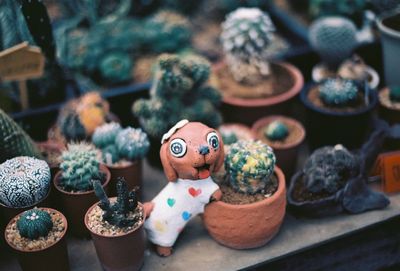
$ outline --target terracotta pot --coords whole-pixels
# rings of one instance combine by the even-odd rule
[[[206,206],[203,218],[206,227],[210,235],[219,243],[230,248],[243,249],[254,248],[263,246],[275,236],[279,230],[285,216],[286,200],[286,195],[285,176],[279,168],[275,166],[275,173],[278,178],[278,190],[272,196],[261,201],[249,204],[237,205],[230,204],[220,201],[210,203]]]
[[[267,115],[278,114],[282,114],[287,115],[291,113],[291,105],[302,88],[304,83],[303,77],[300,71],[294,66],[288,63],[279,63],[273,64],[285,69],[286,69],[291,76],[294,82],[291,88],[280,94],[271,97],[263,98],[254,98],[250,99],[228,96],[223,96],[222,107],[221,109],[226,122],[237,122],[249,125],[251,125],[257,120]],[[227,68],[224,62],[219,62],[214,68],[215,70]],[[249,87],[249,91],[251,91],[251,87]]]
[[[390,124],[392,125],[398,123],[400,123],[400,110],[398,109],[392,108],[385,104],[381,102],[381,95],[387,95],[389,94],[384,94],[385,92],[389,92],[389,89],[386,87],[381,90],[380,91],[378,95],[379,97],[379,105],[380,103],[379,110],[379,115]]]
[[[8,244],[13,250],[15,252],[22,270],[27,271],[35,271],[39,270],[44,271],[51,271],[55,270],[66,271],[70,270],[68,258],[67,243],[66,245],[65,235],[67,231],[68,225],[67,221],[63,214],[54,209],[46,208],[40,208],[51,212],[55,212],[59,213],[62,217],[65,227],[60,240],[48,247],[40,250],[30,251],[25,251],[16,247],[10,242],[7,239],[5,234],[5,238]],[[19,214],[11,220],[7,226],[7,228],[10,227],[11,223],[21,215]]]
[[[122,166],[118,166],[108,165],[107,166],[111,174],[111,179],[109,185],[109,195],[112,197],[117,195],[116,190],[116,184],[119,177],[123,177],[126,181],[129,190],[134,189],[137,185],[140,189],[136,192],[140,200],[141,198],[143,185],[142,184],[142,160],[132,161],[129,165]]]
[[[296,120],[287,117],[275,115],[263,118],[254,123],[252,130],[258,139],[266,143],[273,148],[275,154],[277,159],[277,164],[283,171],[288,182],[296,169],[298,155],[300,147],[305,138],[306,133],[304,128],[302,124]],[[266,139],[261,130],[264,130],[268,124],[276,120],[280,120],[284,123],[290,124],[291,126],[295,126],[300,133],[298,137],[292,142],[283,145],[275,143]]]
[[[63,150],[65,150],[65,145],[64,145],[61,143],[56,141],[48,140],[49,141],[37,142],[36,144],[42,152],[52,152],[57,153],[61,156]],[[58,170],[59,172],[59,163],[52,163],[54,164],[49,164],[52,178],[54,178],[54,177]]]
[[[89,233],[86,228],[84,222],[84,217],[87,210],[91,206],[99,200],[95,195],[94,190],[83,192],[73,192],[64,191],[59,185],[59,181],[62,172],[58,171],[53,179],[53,183],[58,193],[57,198],[58,196],[62,209],[62,210],[70,223],[71,232],[75,235],[79,237],[88,237]],[[103,184],[103,187],[107,193],[108,190],[108,185],[110,181],[111,175],[109,169],[104,165],[100,165],[100,171],[106,174],[105,181]]]
[[[93,208],[97,206],[98,202],[89,208],[89,209],[86,213],[84,221],[87,228],[90,231],[98,257],[104,270],[109,271],[138,270],[142,267],[144,260],[145,241],[144,220],[138,228],[122,235],[112,236],[106,236],[93,232],[88,225],[88,215],[92,210]],[[143,208],[142,204],[138,204]]]

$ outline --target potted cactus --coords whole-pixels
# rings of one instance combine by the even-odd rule
[[[90,232],[95,246],[98,257],[102,265],[105,270],[139,270],[143,264],[144,259],[145,241],[145,237],[143,225],[145,220],[144,208],[138,201],[135,191],[129,191],[127,184],[123,178],[119,178],[116,184],[117,197],[112,198],[108,198],[100,182],[96,181],[93,183],[96,195],[100,201],[89,208],[85,216],[85,225]]]
[[[149,149],[150,144],[146,134],[139,128],[137,129],[130,127],[123,129],[121,127],[118,123],[113,122],[102,125],[96,129],[92,137],[93,144],[102,151],[102,155],[103,161],[107,166],[111,174],[111,179],[109,187],[109,193],[112,197],[116,195],[115,186],[118,178],[122,177],[126,180],[129,190],[133,189],[137,186],[142,187],[142,160],[146,155]]]
[[[36,205],[45,206],[49,203],[46,200],[50,192],[51,175],[49,165],[44,161],[32,157],[21,156],[8,160],[0,165],[0,206],[7,221],[19,213]]]
[[[303,78],[299,70],[287,63],[270,63],[270,59],[283,48],[275,32],[275,28],[269,16],[257,8],[240,8],[228,14],[222,25],[222,31],[221,38],[226,60],[215,65],[215,73],[219,80],[219,85],[223,98],[223,112],[225,121],[239,122],[250,125],[256,120],[268,114],[275,113],[289,113],[290,103],[303,87]]]
[[[366,81],[371,89],[375,89],[378,87],[380,80],[378,73],[371,67],[366,65],[360,57],[352,55],[354,50],[359,44],[357,37],[357,30],[355,25],[348,19],[340,17],[324,17],[313,22],[310,28],[309,35],[309,39],[312,47],[319,55],[322,60],[322,63],[315,65],[312,71],[312,77],[315,82],[320,82],[324,79],[337,76],[362,82]]]
[[[264,245],[276,235],[285,216],[286,198],[285,177],[281,170],[275,166],[275,156],[271,148],[267,145],[259,141],[239,141],[232,145],[225,159],[225,166],[226,174],[219,184],[222,191],[222,200],[208,204],[205,209],[204,218],[205,226],[212,237],[221,244],[231,248],[242,249],[259,247]]]
[[[219,126],[218,131],[220,132],[222,139],[224,143],[224,153],[228,153],[230,146],[240,140],[251,140],[255,139],[255,135],[253,133],[250,128],[242,124],[236,123],[226,123]]]
[[[23,271],[46,270],[56,270],[69,271],[69,266],[67,246],[65,236],[68,226],[67,221],[63,214],[56,210],[48,208],[33,208],[15,216],[8,224],[4,233],[5,239],[8,244],[16,254],[20,265]]]
[[[72,232],[78,236],[86,236],[88,233],[84,224],[84,216],[87,209],[96,202],[96,197],[93,189],[92,180],[99,180],[105,188],[108,185],[111,175],[106,166],[100,163],[101,155],[99,151],[92,145],[81,142],[67,145],[67,150],[63,151],[60,166],[60,171],[57,172],[53,180],[53,185],[58,193],[57,197],[61,207],[70,223]]]
[[[305,138],[306,133],[302,124],[294,119],[282,116],[270,116],[261,119],[254,123],[252,130],[256,137],[258,139],[273,148],[277,160],[277,164],[282,170],[287,178],[290,178],[295,171],[300,147]]]
[[[385,88],[380,91],[378,95],[380,104],[379,113],[382,117],[384,119],[390,123],[391,124],[393,124],[400,123],[400,87],[398,86],[391,86]]]
[[[312,148],[327,145],[342,144],[349,148],[354,148],[360,146],[361,140],[364,136],[369,126],[372,112],[377,103],[377,96],[375,91],[369,89],[367,85],[359,84],[352,80],[339,78],[329,78],[318,84],[311,84],[301,92],[300,98],[307,110],[306,124],[309,142]]]

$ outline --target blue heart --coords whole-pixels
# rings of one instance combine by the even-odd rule
[[[173,207],[176,201],[174,198],[168,198],[167,201],[168,206]]]
[[[185,210],[182,214],[182,217],[184,221],[187,221],[191,218],[192,214],[186,211]]]

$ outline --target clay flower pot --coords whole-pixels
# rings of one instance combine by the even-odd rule
[[[206,227],[210,235],[219,243],[225,246],[236,249],[244,249],[260,247],[264,245],[274,237],[279,230],[285,216],[286,200],[286,195],[285,176],[279,168],[275,166],[275,173],[278,179],[278,190],[272,196],[261,201],[249,204],[237,205],[230,204],[220,201],[212,202],[206,206],[203,219]]]
[[[111,176],[109,187],[109,193],[111,197],[115,196],[117,195],[116,190],[116,184],[119,177],[123,177],[127,184],[129,191],[132,190],[137,186],[142,188],[142,160],[138,160],[131,162],[126,165],[106,165],[110,172]],[[141,197],[141,189],[136,192],[140,199]]]
[[[92,205],[98,201],[98,200],[93,190],[82,192],[70,192],[63,190],[59,183],[61,176],[62,172],[58,171],[55,176],[53,180],[53,184],[58,194],[59,201],[62,207],[62,209],[71,225],[70,227],[72,232],[77,236],[81,237],[85,237],[89,235],[89,233],[85,227],[84,218],[86,212]],[[107,191],[111,176],[110,172],[106,166],[100,164],[100,171],[105,174],[105,180],[103,184],[103,188]]]
[[[378,95],[379,97],[379,105],[380,103],[379,110],[379,115],[390,124],[393,124],[400,123],[400,106],[390,102],[389,93],[389,89],[390,88],[386,87],[381,90],[380,90]]]
[[[89,208],[84,219],[86,227],[90,232],[96,251],[98,257],[104,270],[110,271],[129,270],[139,270],[142,266],[144,262],[144,252],[146,244],[144,229],[143,227],[145,219],[141,222],[139,226],[126,233],[110,236],[99,234],[92,230],[88,223],[89,221],[89,215],[98,204],[98,202]],[[143,209],[143,206],[140,202],[139,204]]]
[[[258,98],[244,98],[231,96],[223,94],[222,107],[221,109],[224,117],[224,120],[228,122],[237,122],[249,125],[251,125],[257,120],[267,115],[278,114],[283,114],[285,115],[290,114],[291,105],[295,98],[302,88],[304,83],[303,77],[300,71],[294,66],[288,63],[277,63],[271,65],[272,70],[278,70],[290,77],[285,81],[287,82],[291,80],[292,82],[288,89],[279,94],[268,97]],[[215,65],[214,69],[217,74],[220,71],[228,68],[224,62],[221,62]],[[248,92],[251,93],[253,89],[253,86],[248,86]],[[281,82],[284,80],[277,80]]]
[[[31,250],[23,249],[19,248],[12,242],[8,236],[8,234],[13,224],[15,228],[15,221],[19,218],[21,214],[14,217],[8,224],[6,228],[5,234],[5,238],[8,244],[16,254],[17,257],[22,270],[27,271],[34,271],[38,270],[45,271],[51,271],[55,270],[66,271],[70,270],[69,265],[68,258],[67,243],[66,245],[65,235],[67,231],[68,225],[67,221],[63,214],[54,209],[46,208],[40,208],[51,213],[56,213],[61,216],[64,225],[64,229],[59,240],[46,247],[42,249]]]
[[[299,150],[300,147],[305,138],[306,133],[303,125],[299,122],[291,118],[276,115],[263,118],[255,122],[252,128],[253,133],[255,134],[257,138],[272,147],[277,160],[277,164],[283,171],[288,181],[290,178],[293,174],[295,172]],[[268,140],[264,134],[264,129],[272,122],[277,120],[281,121],[289,127],[289,134],[287,138],[283,141],[274,141]]]

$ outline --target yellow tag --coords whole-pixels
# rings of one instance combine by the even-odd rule
[[[19,81],[31,79],[41,77],[44,71],[45,59],[39,47],[29,46],[27,42],[24,42],[0,52],[0,79],[3,81]]]

